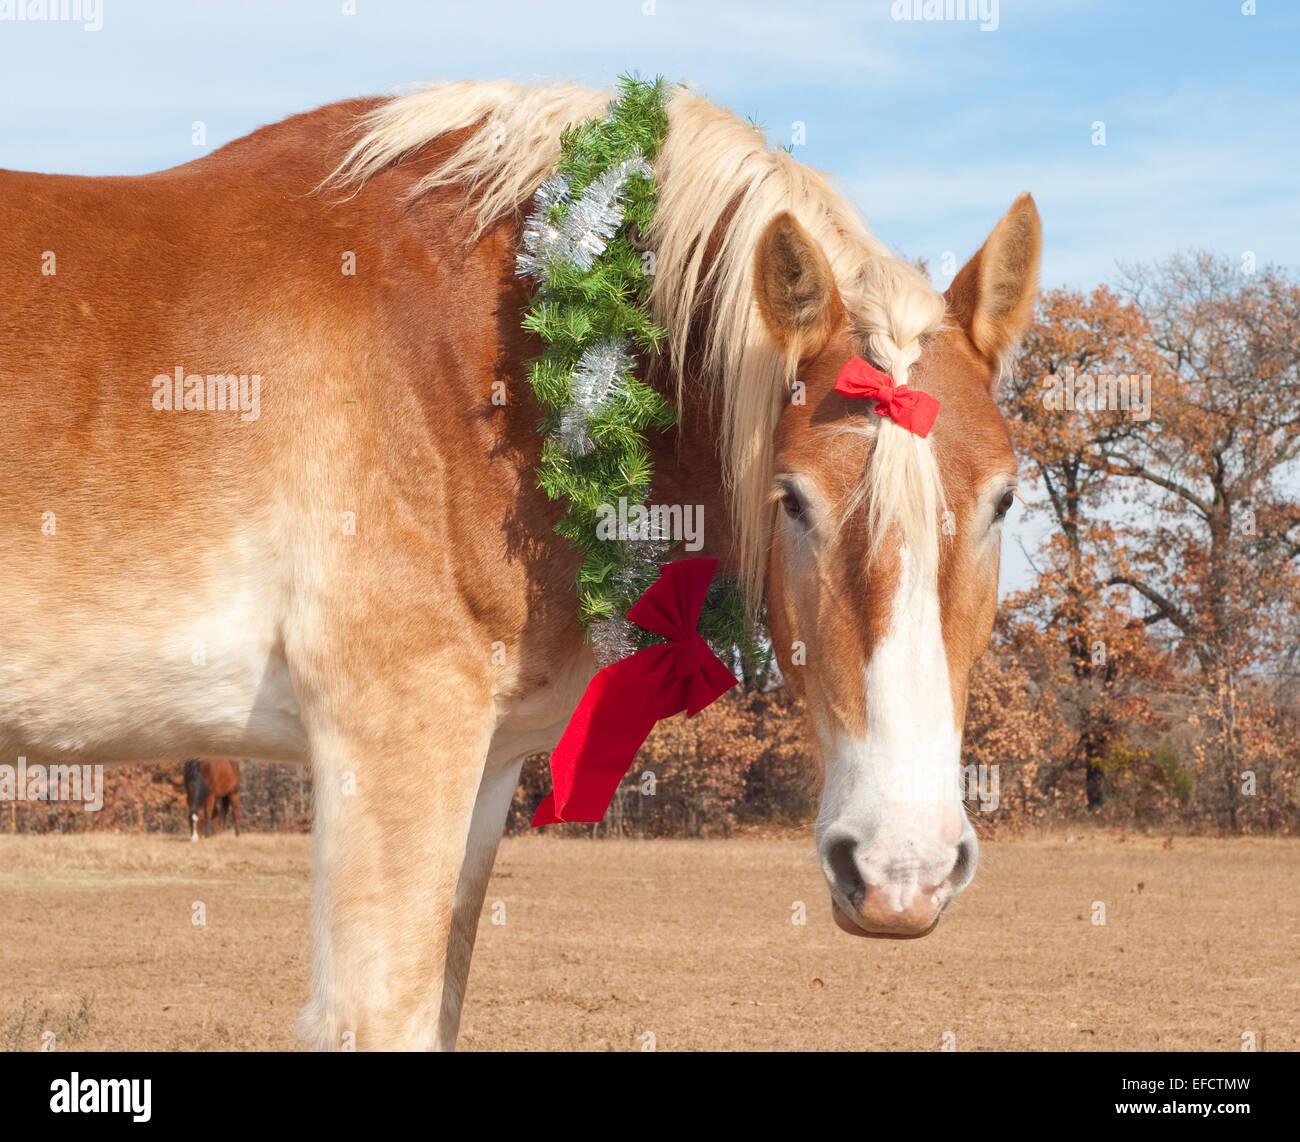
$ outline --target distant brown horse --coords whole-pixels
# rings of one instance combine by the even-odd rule
[[[184,779],[186,798],[192,830],[191,841],[197,842],[200,838],[199,827],[201,819],[204,823],[206,836],[211,836],[211,822],[217,810],[221,812],[221,828],[225,829],[228,812],[233,818],[235,836],[239,836],[239,804],[240,764],[232,759],[190,759],[185,762]]]

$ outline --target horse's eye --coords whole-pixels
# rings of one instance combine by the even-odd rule
[[[1009,511],[1015,500],[1015,495],[1014,491],[1008,490],[999,502],[995,514],[995,521],[1003,519]]]
[[[804,515],[804,505],[796,493],[792,490],[787,488],[780,500],[781,507],[790,518],[798,520]]]

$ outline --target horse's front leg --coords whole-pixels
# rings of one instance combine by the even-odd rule
[[[455,1045],[474,944],[489,880],[523,762],[528,756],[551,751],[561,736],[569,714],[597,665],[585,648],[567,660],[560,658],[550,667],[551,686],[516,704],[492,739],[475,806],[456,898],[447,954],[439,1029],[440,1042],[449,1049]]]
[[[514,792],[517,786],[524,756],[512,752],[503,760],[489,756],[475,805],[454,905],[453,917],[448,941],[439,1026],[439,1046],[449,1050],[455,1047],[473,949],[484,898]]]
[[[412,670],[412,676],[375,678],[353,692],[336,695],[325,707],[306,711],[314,777],[314,965],[311,998],[299,1024],[308,1038],[320,1049],[428,1049],[440,1046],[439,1019],[448,941],[459,876],[494,719],[490,692],[445,662]]]

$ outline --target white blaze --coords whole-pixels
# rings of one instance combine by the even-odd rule
[[[925,569],[904,544],[900,550],[900,583],[892,604],[891,621],[865,669],[866,735],[858,741],[838,730],[829,744],[825,789],[817,829],[819,842],[827,828],[839,822],[872,844],[858,853],[857,865],[867,883],[888,890],[893,908],[901,911],[919,888],[941,883],[953,868],[963,823],[959,774],[961,732],[955,724],[935,568]]]

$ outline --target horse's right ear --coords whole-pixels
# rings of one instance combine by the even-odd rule
[[[759,308],[767,328],[780,348],[799,360],[817,355],[841,321],[843,308],[828,259],[806,229],[788,212],[782,212],[769,223],[758,244],[755,259],[755,286]]]

